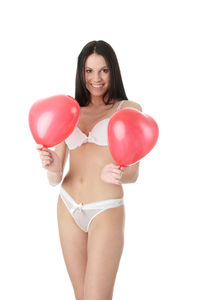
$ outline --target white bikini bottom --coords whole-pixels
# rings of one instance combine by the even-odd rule
[[[84,204],[80,203],[80,204],[76,203],[73,199],[61,185],[60,192],[60,194],[61,198],[71,214],[74,219],[76,223],[84,232],[88,232],[89,226],[91,222],[94,218],[96,216],[107,209],[117,207],[125,204],[124,203],[123,198],[119,198],[100,201]]]

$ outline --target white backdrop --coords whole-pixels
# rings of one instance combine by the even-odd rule
[[[141,161],[138,182],[124,185],[126,212],[125,237],[125,246],[116,280],[113,299],[157,300],[200,299],[200,271],[199,215],[200,211],[199,174],[199,111],[198,104],[200,97],[199,85],[200,79],[199,10],[197,5],[198,1],[159,0],[145,1],[104,1],[65,1],[57,0],[11,1],[7,0],[0,3],[0,27],[1,33],[0,76],[1,116],[0,120],[1,136],[1,186],[0,219],[1,240],[0,253],[1,299],[74,299],[72,287],[63,260],[58,234],[56,209],[59,186],[54,188],[49,185],[28,126],[28,113],[31,106],[36,100],[59,94],[74,95],[77,57],[83,46],[89,41],[102,39],[111,44],[117,55],[126,92],[129,99],[138,102],[142,107],[144,112],[152,116],[158,123],[160,130],[159,140],[153,150]]]

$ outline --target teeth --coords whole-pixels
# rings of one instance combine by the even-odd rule
[[[103,86],[104,85],[91,85],[95,88],[99,88]]]

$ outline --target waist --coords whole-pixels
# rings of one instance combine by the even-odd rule
[[[62,183],[62,187],[68,192],[69,192],[74,199],[78,202],[83,201],[89,203],[108,199],[121,198],[124,196],[124,193],[122,185],[118,185],[110,183],[105,182],[101,180],[100,176],[90,176],[86,176],[74,175],[69,172],[65,177]]]

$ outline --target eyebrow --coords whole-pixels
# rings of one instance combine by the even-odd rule
[[[108,66],[104,66],[100,69],[107,68],[108,68]],[[84,68],[88,68],[92,70],[92,68],[90,67],[85,66],[87,67]]]

